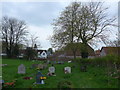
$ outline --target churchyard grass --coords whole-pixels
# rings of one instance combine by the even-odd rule
[[[11,81],[17,79],[17,80],[14,87],[17,88],[57,88],[58,83],[63,80],[67,80],[72,82],[74,88],[117,88],[118,86],[118,79],[116,79],[110,76],[108,76],[107,71],[107,67],[93,67],[92,65],[88,65],[87,68],[87,72],[81,72],[80,69],[79,65],[75,63],[69,63],[65,62],[64,64],[56,64],[54,65],[56,70],[55,71],[56,76],[47,76],[48,70],[48,68],[44,70],[40,70],[44,76],[45,75],[48,78],[44,80],[45,84],[39,84],[37,85],[32,83],[36,82],[36,76],[37,70],[35,69],[30,69],[30,66],[33,64],[37,64],[44,63],[41,61],[33,61],[35,62],[25,60],[13,59],[3,59],[2,62],[4,64],[9,64],[6,66],[2,67],[2,77],[5,82],[13,82]],[[18,67],[20,64],[24,64],[26,68],[26,73],[22,75],[17,73],[18,71]],[[72,68],[71,74],[65,74],[64,71],[64,67],[68,66],[72,67],[74,65],[77,67]],[[30,80],[26,80],[22,78],[24,77],[32,77],[34,78]],[[48,67],[52,65],[50,64],[48,64]]]

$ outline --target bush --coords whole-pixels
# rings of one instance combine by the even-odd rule
[[[113,67],[115,63],[117,66],[118,67],[120,67],[120,56],[114,55],[108,55],[104,57],[100,57],[91,59],[85,58],[86,59],[81,58],[77,58],[73,60],[77,63],[75,64],[79,64],[81,66],[82,65],[86,65],[99,66],[105,67],[109,65],[112,67]]]
[[[72,89],[73,87],[73,85],[70,81],[64,80],[59,82],[57,87],[60,89],[63,88],[67,88]]]

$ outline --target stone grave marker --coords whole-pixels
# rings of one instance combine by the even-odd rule
[[[38,64],[38,68],[40,69],[44,69],[44,65],[42,64]]]
[[[50,62],[51,61],[47,60],[47,64],[50,64]]]
[[[38,66],[38,64],[32,64],[30,68],[32,69],[33,68],[37,68]]]
[[[44,79],[42,79],[40,78],[45,76],[39,71],[36,75],[36,84],[44,84]]]
[[[61,64],[60,60],[59,62],[58,60],[58,64]]]
[[[47,64],[43,64],[43,68],[46,69],[48,65]]]
[[[65,67],[64,69],[65,75],[67,73],[71,73],[71,67]]]
[[[61,64],[64,64],[64,61],[61,61]]]
[[[25,74],[25,66],[22,64],[18,66],[18,74]]]
[[[54,61],[54,64],[56,64],[56,61]]]
[[[71,63],[73,61],[68,61],[68,63]]]
[[[54,74],[55,72],[55,68],[56,67],[52,66],[50,67],[49,68],[49,73]]]

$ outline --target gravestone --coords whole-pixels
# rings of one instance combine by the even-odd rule
[[[54,64],[56,64],[56,61],[54,61]]]
[[[61,64],[64,64],[64,61],[61,61]]]
[[[49,67],[49,73],[50,73],[54,74],[55,72],[55,68],[56,67],[53,66]]]
[[[60,60],[59,62],[58,60],[58,64],[61,64]]]
[[[48,65],[47,64],[43,64],[43,68],[46,69]]]
[[[0,86],[3,86],[1,87],[0,88],[2,88],[4,85],[4,80],[0,80]],[[2,90],[3,89],[1,89],[1,90]]]
[[[36,84],[44,84],[44,80],[40,78],[44,76],[40,71],[36,74]]]
[[[71,63],[73,61],[68,61],[68,63]]]
[[[64,69],[65,75],[67,73],[71,73],[71,67],[65,67]]]
[[[38,66],[38,64],[32,64],[31,68],[37,68]]]
[[[50,62],[51,61],[47,60],[47,64],[50,64]]]
[[[43,68],[44,70],[44,68],[43,64],[38,64],[38,68],[42,70]]]
[[[25,74],[25,66],[22,64],[18,66],[18,74]]]
[[[7,66],[7,64],[0,64],[0,66]]]

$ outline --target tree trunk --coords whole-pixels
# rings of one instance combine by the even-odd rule
[[[86,46],[88,46],[86,42],[84,42],[82,46],[81,53],[82,58],[88,58],[88,47]]]

